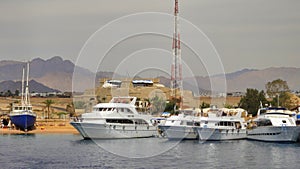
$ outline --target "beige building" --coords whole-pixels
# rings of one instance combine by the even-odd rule
[[[153,98],[154,96],[158,96],[166,100],[166,101],[170,99],[171,89],[159,83],[160,82],[158,78],[150,79],[133,79],[129,78],[119,79],[109,79],[105,78],[100,80],[100,85],[96,90],[97,100],[100,102],[106,102],[110,101],[112,97],[123,96],[134,96],[138,98],[139,103],[138,107],[147,107],[149,99]],[[199,98],[194,98],[192,91],[185,90],[183,93],[183,108],[194,108],[192,107],[198,108],[200,103],[199,102]]]

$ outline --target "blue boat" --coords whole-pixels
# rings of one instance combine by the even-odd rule
[[[25,93],[24,92],[24,72],[25,68],[23,68],[22,84],[21,101],[21,105],[12,105],[12,110],[10,114],[10,117],[11,121],[16,128],[17,129],[19,129],[25,131],[33,130],[35,127],[36,118],[36,114],[32,111],[32,107],[30,103],[29,94],[28,78],[29,74],[29,61],[27,64],[27,78],[26,82]]]
[[[17,106],[13,108],[15,109],[13,110],[15,111],[11,112],[10,117],[11,121],[17,129],[19,129],[25,131],[33,130],[34,129],[34,125],[36,121],[36,114],[32,111],[32,107],[26,106]]]

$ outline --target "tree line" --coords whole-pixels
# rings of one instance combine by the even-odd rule
[[[264,90],[258,91],[257,89],[253,89],[249,88],[246,90],[246,94],[242,97],[239,103],[239,107],[240,107],[246,110],[251,114],[255,116],[259,107],[263,106],[284,107],[289,109],[295,106],[293,102],[292,104],[291,98],[292,94],[291,93],[288,85],[287,82],[281,79],[277,79],[270,82],[269,82],[265,85],[266,91],[265,93]]]
[[[265,85],[266,93],[264,90],[258,91],[260,90],[250,88],[246,89],[246,93],[241,99],[238,104],[238,107],[242,108],[248,111],[249,114],[256,115],[257,111],[260,107],[270,106],[275,107],[284,107],[289,109],[296,105],[290,100],[292,95],[287,82],[281,79],[277,79],[269,82]],[[160,112],[167,112],[171,113],[171,115],[180,113],[177,111],[178,105],[178,100],[170,100],[166,102],[161,98],[159,96],[155,96],[149,100],[150,104],[152,105],[150,110],[153,114],[157,114]],[[202,109],[210,107],[210,104],[203,102],[198,107]],[[236,106],[233,106],[225,103],[224,108],[232,108]]]
[[[19,96],[20,95],[20,91],[19,90],[15,90],[15,92],[10,91],[12,90],[8,90],[6,91],[1,91],[0,93],[0,97],[10,97]]]

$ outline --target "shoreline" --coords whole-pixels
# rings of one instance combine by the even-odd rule
[[[13,134],[79,134],[79,133],[76,129],[71,126],[40,126],[38,127],[35,128],[37,129],[26,132],[19,130],[8,128],[0,128],[0,135]]]

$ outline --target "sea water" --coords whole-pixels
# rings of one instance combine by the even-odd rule
[[[167,139],[157,138],[133,139],[103,140],[83,140],[80,135],[66,134],[29,134],[11,135],[0,135],[0,168],[140,168],[231,168],[299,168],[299,159],[300,143],[285,144],[243,140],[212,142],[190,141],[168,141]]]

